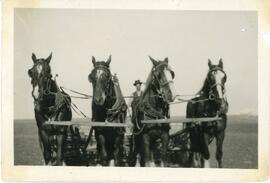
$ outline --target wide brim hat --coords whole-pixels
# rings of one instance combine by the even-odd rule
[[[139,80],[136,80],[133,85],[136,86],[138,84],[142,85],[141,84],[143,83]]]

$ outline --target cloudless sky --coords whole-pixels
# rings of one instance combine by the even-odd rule
[[[97,60],[106,60],[111,53],[112,57],[111,68],[112,73],[117,73],[124,95],[130,95],[135,89],[133,85],[134,80],[138,79],[145,81],[152,67],[148,54],[157,59],[169,58],[169,63],[176,74],[175,83],[178,94],[194,94],[200,89],[206,76],[208,69],[207,61],[209,57],[216,64],[221,57],[224,63],[224,68],[228,78],[226,83],[227,95],[230,106],[229,113],[234,114],[248,112],[257,112],[258,95],[257,88],[257,61],[257,12],[249,11],[177,11],[153,10],[96,10],[52,9],[16,9],[14,19],[15,30],[14,35],[14,118],[34,118],[33,101],[31,94],[32,87],[26,71],[33,65],[31,58],[32,51],[39,57],[46,57],[53,51],[51,63],[52,73],[59,74],[58,84],[85,93],[92,94],[92,87],[87,78],[92,68],[91,56],[95,56]],[[91,100],[72,99],[77,106],[89,116],[91,116]],[[171,115],[185,115],[186,104],[172,105]]]

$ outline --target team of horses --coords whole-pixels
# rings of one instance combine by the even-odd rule
[[[163,119],[170,118],[170,105],[177,97],[174,84],[174,79],[175,75],[173,70],[169,65],[168,57],[163,60],[156,60],[149,56],[152,63],[152,68],[146,80],[144,90],[139,98],[132,106],[133,110],[132,117],[133,128],[132,135],[130,142],[130,149],[128,166],[136,166],[151,167],[155,166],[154,153],[157,148],[157,140],[159,140],[161,146],[160,150],[161,160],[160,166],[164,167],[168,167],[168,157],[167,153],[169,140],[169,135],[170,125],[162,123],[158,124],[146,124],[142,123],[143,120],[154,119]],[[34,109],[38,132],[39,141],[43,156],[45,165],[76,165],[76,161],[72,162],[66,160],[64,155],[67,142],[67,135],[71,131],[77,131],[71,127],[63,126],[43,125],[47,121],[69,121],[72,119],[71,98],[62,88],[59,88],[56,82],[52,77],[50,65],[52,54],[45,58],[38,58],[32,53],[33,66],[28,71],[33,88],[31,93],[34,100]],[[218,65],[213,65],[210,59],[208,62],[209,70],[202,88],[199,93],[199,97],[193,98],[187,103],[186,117],[190,118],[211,117],[219,116],[222,120],[201,124],[199,125],[191,123],[186,126],[190,128],[190,137],[192,152],[192,156],[193,167],[210,167],[209,163],[210,155],[208,146],[216,137],[216,153],[217,167],[222,167],[222,148],[227,120],[226,115],[228,108],[228,103],[226,97],[225,84],[227,76],[223,69],[223,63],[220,58]],[[93,85],[93,97],[91,106],[92,110],[92,121],[101,122],[112,122],[125,123],[128,108],[124,99],[117,77],[111,74],[110,63],[111,65],[111,56],[105,61],[96,61],[95,57],[92,57],[92,70],[88,77],[89,82]],[[123,146],[125,135],[125,128],[103,127],[95,127],[90,130],[89,136],[91,136],[94,129],[97,143],[97,164],[104,166],[123,166],[120,161],[123,150]],[[57,144],[52,145],[52,137],[57,138],[53,141]],[[56,146],[56,150],[52,149]]]

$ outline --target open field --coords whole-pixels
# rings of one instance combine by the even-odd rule
[[[249,168],[256,169],[258,166],[258,124],[257,126],[258,120],[257,116],[235,116],[229,116],[228,121],[223,149],[224,154],[223,163],[224,168]],[[14,120],[14,131],[15,135],[14,142],[14,165],[42,165],[42,157],[38,142],[37,132],[37,128],[34,120]],[[215,141],[210,145],[211,153],[211,167],[215,167]],[[177,126],[172,126],[172,131],[176,131],[181,127]]]

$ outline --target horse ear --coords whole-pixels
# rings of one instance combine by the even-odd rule
[[[149,57],[152,62],[154,66],[158,65],[158,62],[150,56]]]
[[[109,67],[111,60],[111,55],[110,55],[106,63]]]
[[[212,63],[210,59],[208,59],[208,65],[210,69],[212,67]]]
[[[222,58],[220,58],[218,66],[223,69],[223,63]]]
[[[168,62],[168,58],[167,56],[164,60],[167,64]]]
[[[50,63],[52,56],[52,51],[50,54],[46,59],[47,62]]]
[[[32,59],[34,63],[37,61],[36,55],[33,53],[32,54]]]
[[[95,67],[96,61],[96,60],[94,56],[92,56],[92,62]]]

